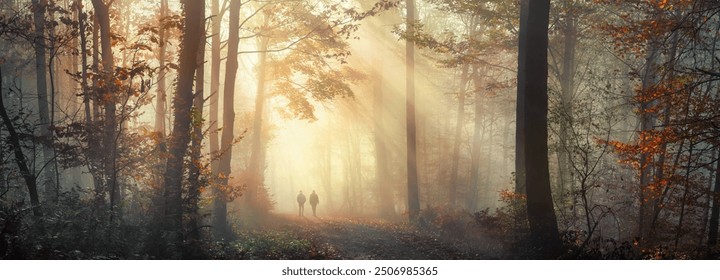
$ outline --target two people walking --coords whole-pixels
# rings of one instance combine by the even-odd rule
[[[306,197],[301,190],[297,197],[297,201],[299,206],[299,216],[304,216],[304,205],[306,201]],[[316,194],[314,190],[313,191],[309,198],[309,202],[312,208],[313,214],[316,218],[316,208],[319,203],[319,199],[317,194]]]

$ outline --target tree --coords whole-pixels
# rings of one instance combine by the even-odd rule
[[[270,38],[262,34],[258,39],[259,50],[258,57],[257,77],[258,77],[256,93],[254,118],[253,119],[253,128],[251,142],[251,152],[250,161],[248,169],[248,187],[245,199],[251,211],[261,210],[258,206],[258,196],[261,187],[264,187],[265,154],[266,154],[263,138],[263,122],[266,99],[266,82],[267,51]],[[264,22],[260,29],[262,30],[267,29],[270,15],[266,15]]]
[[[213,226],[216,238],[228,237],[227,226],[227,203],[230,195],[226,192],[231,170],[232,146],[234,143],[234,125],[235,113],[234,108],[235,82],[237,73],[238,63],[239,27],[239,20],[241,4],[241,0],[230,0],[229,9],[229,33],[226,66],[225,79],[223,95],[223,124],[220,145],[221,154],[218,165],[219,185],[224,188],[215,190],[213,206]]]
[[[211,12],[212,16],[211,23],[211,70],[209,104],[208,120],[209,122],[209,148],[211,153],[215,154],[219,152],[218,129],[219,100],[220,90],[220,71],[221,61],[220,57],[221,47],[220,32],[223,13],[222,14],[219,4],[219,0],[211,0]],[[218,171],[218,160],[213,159],[211,163],[211,170],[215,176]]]
[[[174,114],[173,129],[168,141],[168,156],[164,178],[163,196],[164,200],[164,207],[163,234],[166,238],[168,246],[164,255],[171,258],[180,258],[181,251],[180,247],[183,243],[182,224],[183,209],[182,192],[184,157],[190,142],[192,115],[194,74],[197,66],[197,58],[199,46],[204,42],[204,31],[203,18],[204,0],[187,0],[182,3],[185,16],[179,62],[178,78],[176,92],[173,101]]]
[[[417,167],[417,152],[415,108],[415,68],[414,45],[414,40],[410,39],[406,39],[406,90],[407,92],[406,101],[407,161],[407,184],[408,206],[409,218],[411,222],[415,221],[419,213],[420,208]],[[414,34],[415,16],[415,0],[406,0],[406,22],[408,34]]]
[[[191,115],[192,131],[190,153],[188,182],[189,184],[188,188],[189,230],[188,239],[193,242],[200,241],[200,226],[201,218],[199,214],[199,204],[201,197],[201,189],[205,185],[201,178],[203,167],[202,161],[203,123],[204,89],[205,41],[205,8],[201,9],[202,28],[201,35],[202,41],[198,49],[195,76],[195,91]]]
[[[45,26],[46,22],[45,17],[47,2],[43,0],[32,0],[34,14],[33,15],[35,30],[33,47],[35,51],[36,88],[38,99],[38,111],[40,123],[40,132],[43,145],[42,144],[43,158],[47,163],[43,169],[44,179],[43,183],[45,196],[48,201],[54,200],[55,188],[55,177],[52,166],[54,159],[52,148],[52,141],[53,137],[51,129],[50,116],[48,102],[46,62],[46,55]]]
[[[166,133],[166,126],[165,122],[166,116],[166,77],[167,73],[166,69],[167,35],[168,34],[165,21],[166,22],[168,14],[168,5],[167,0],[161,0],[160,3],[159,19],[158,40],[159,48],[158,53],[159,69],[157,87],[155,122],[155,131],[159,133],[161,137],[164,137]]]
[[[718,239],[718,226],[720,218],[720,162],[718,162],[716,167],[715,182],[712,194],[711,192],[712,202],[711,215],[710,220],[708,236],[708,241],[707,243],[708,247],[713,247],[717,245]]]
[[[471,211],[475,211],[477,209],[478,197],[480,190],[480,166],[482,143],[485,132],[483,125],[484,118],[482,97],[483,93],[482,88],[481,73],[481,66],[477,64],[474,64],[471,76],[473,81],[475,98],[474,103],[474,125],[471,156],[471,179],[467,203],[466,207]],[[471,31],[471,38],[473,36],[475,32]]]
[[[456,196],[461,193],[468,192],[464,201],[468,209],[473,210],[478,206],[478,195],[482,193],[486,198],[492,195],[490,191],[481,192],[480,187],[483,183],[486,187],[491,184],[480,179],[490,180],[490,165],[485,165],[485,170],[481,175],[480,168],[482,161],[482,150],[487,149],[489,158],[492,153],[492,145],[482,145],[486,138],[491,141],[493,137],[492,125],[497,116],[493,116],[493,110],[483,110],[494,106],[488,97],[498,96],[498,89],[506,87],[503,81],[504,71],[514,71],[496,60],[506,57],[505,50],[515,45],[517,3],[513,2],[492,0],[479,2],[447,0],[431,0],[431,4],[444,14],[437,15],[447,26],[433,32],[429,25],[417,25],[412,33],[395,31],[402,38],[411,38],[417,46],[431,50],[440,66],[460,72],[459,83],[451,89],[453,96],[457,95],[457,117],[455,117],[455,130],[451,153],[447,192],[450,205],[457,205]],[[474,127],[472,132],[470,174],[465,174],[462,159],[461,147],[464,141],[463,131],[466,124],[465,111],[470,91],[474,96]],[[437,168],[439,177],[444,175],[444,168]],[[425,161],[426,166],[432,166],[431,161]],[[428,21],[439,20],[429,16]],[[459,190],[460,185],[469,187]],[[423,150],[427,150],[427,145],[423,145]],[[423,133],[426,139],[428,134]]]
[[[707,157],[698,154],[697,149],[707,145],[717,145],[696,137],[708,129],[701,115],[709,113],[709,109],[692,105],[698,102],[707,103],[708,93],[714,85],[703,77],[703,73],[689,73],[680,69],[716,68],[717,59],[711,59],[717,46],[717,37],[710,32],[718,26],[710,26],[708,12],[713,13],[717,8],[703,1],[679,1],[649,1],[637,3],[602,1],[605,5],[622,11],[617,15],[622,21],[609,20],[600,27],[615,41],[615,49],[620,55],[623,62],[631,68],[630,78],[637,81],[638,85],[633,91],[633,105],[637,106],[639,129],[631,140],[623,141],[612,141],[615,150],[626,163],[630,163],[637,175],[638,181],[636,188],[638,208],[634,234],[642,247],[654,246],[663,239],[660,227],[673,225],[675,244],[688,229],[684,227],[689,204],[695,204],[693,192],[698,192],[695,167],[709,164],[703,162]],[[695,48],[697,44],[710,46],[703,50]],[[690,57],[705,57],[708,59],[690,59]],[[679,172],[682,167],[685,172]]]
[[[564,12],[560,27],[563,38],[563,45],[561,59],[561,66],[554,72],[559,76],[561,93],[560,98],[560,127],[559,136],[560,147],[558,150],[559,166],[559,176],[560,196],[564,197],[566,189],[572,188],[573,180],[570,159],[571,155],[570,128],[572,124],[573,108],[573,101],[575,94],[575,89],[576,85],[575,78],[577,70],[575,58],[576,46],[578,42],[578,35],[579,9],[578,4],[571,0],[564,0],[561,8]]]
[[[458,109],[455,126],[455,130],[452,155],[450,188],[449,201],[451,207],[455,207],[457,198],[457,188],[460,183],[458,178],[459,174],[460,156],[460,150],[463,128],[464,126],[465,104],[466,89],[469,78],[469,65],[465,64],[462,68],[460,86],[458,94]]]
[[[83,12],[83,5],[77,2],[76,9],[77,7],[80,41],[81,69],[81,88],[83,95],[83,100],[85,119],[85,123],[87,129],[92,125],[93,120],[92,119],[90,99],[90,93],[88,92],[87,53],[87,45],[86,26],[87,14]]]
[[[108,4],[104,3],[103,0],[93,0],[92,3],[94,7],[96,19],[99,27],[102,57],[102,83],[100,96],[98,97],[104,108],[105,112],[102,146],[108,153],[104,158],[103,165],[105,191],[109,192],[110,198],[111,220],[114,215],[115,207],[119,194],[119,190],[117,186],[117,177],[116,160],[117,156],[116,135],[116,91],[114,58],[112,48],[112,41],[109,6],[112,2]],[[104,197],[98,197],[97,201],[104,201]],[[95,195],[104,196],[104,192]]]
[[[533,248],[544,257],[552,258],[558,255],[561,246],[553,204],[550,184],[548,160],[547,129],[547,113],[548,107],[547,86],[548,68],[547,57],[550,0],[539,1],[527,1],[527,11],[521,13],[521,22],[519,52],[518,79],[518,111],[517,115],[518,123],[522,121],[524,125],[518,125],[517,132],[517,145],[518,153],[525,154],[515,169],[524,169],[525,173],[523,178],[517,181],[524,181],[527,195],[527,211]]]
[[[526,172],[525,168],[526,158],[525,150],[526,140],[525,130],[526,98],[524,93],[526,90],[526,84],[522,82],[526,76],[527,52],[520,51],[520,46],[523,46],[523,50],[528,42],[528,24],[529,0],[520,0],[520,22],[518,38],[518,77],[516,106],[515,163],[515,192],[519,194],[526,194]]]
[[[0,87],[0,118],[8,132],[8,141],[12,147],[13,153],[18,167],[27,187],[34,216],[38,217],[42,216],[37,188],[36,176],[31,171],[22,149],[20,142],[20,137],[16,131],[12,121],[7,112],[2,95],[2,87]],[[2,72],[0,68],[0,77],[2,77]]]

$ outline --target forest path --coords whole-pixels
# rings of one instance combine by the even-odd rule
[[[332,250],[339,259],[388,259],[395,260],[418,259],[495,259],[500,257],[488,250],[458,242],[427,231],[422,231],[403,223],[392,223],[377,219],[338,216],[330,217],[315,217],[309,216],[301,217],[283,214],[276,214],[268,225],[275,230],[288,231],[293,233],[302,238],[307,239],[325,250]]]

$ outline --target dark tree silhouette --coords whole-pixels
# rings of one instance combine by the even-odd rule
[[[527,195],[527,210],[533,246],[543,257],[553,257],[557,255],[561,246],[553,204],[550,183],[548,160],[547,125],[548,98],[547,91],[548,65],[547,55],[550,0],[527,1],[527,10],[521,14],[521,25],[519,51],[518,82],[518,122],[522,121],[524,125],[518,125],[517,150],[524,156],[515,169],[525,170],[525,178],[517,180],[524,181]]]
[[[198,49],[204,38],[203,33],[204,29],[202,11],[204,4],[204,0],[188,0],[183,2],[185,18],[180,54],[180,60],[176,93],[173,99],[174,114],[173,129],[168,142],[168,156],[164,180],[164,214],[163,229],[168,245],[166,256],[172,258],[180,258],[180,247],[183,241],[182,232],[182,216],[183,212],[182,201],[182,186],[184,157],[187,151],[191,135],[190,125],[192,120],[191,111],[193,103],[193,83],[196,66]]]
[[[231,170],[232,147],[234,140],[234,125],[235,113],[234,108],[235,82],[237,73],[238,63],[239,27],[241,1],[237,0],[231,0],[229,6],[229,24],[228,53],[225,70],[225,75],[223,107],[223,125],[220,143],[222,153],[219,159],[218,173],[221,175],[220,185],[227,185]],[[226,236],[227,214],[227,195],[221,190],[216,190],[213,211],[213,225],[216,236],[221,237]]]
[[[0,117],[9,135],[7,140],[10,144],[12,148],[16,162],[27,187],[34,216],[42,216],[42,212],[40,208],[39,198],[37,188],[36,176],[31,172],[20,143],[20,137],[14,127],[11,119],[8,114],[3,100],[1,88],[0,89]],[[0,77],[2,77],[2,72],[0,69]]]

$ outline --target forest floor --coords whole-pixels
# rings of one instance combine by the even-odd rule
[[[377,219],[336,216],[328,217],[312,217],[312,215],[302,217],[286,214],[275,214],[267,218],[262,225],[254,229],[255,234],[261,234],[271,232],[289,234],[300,240],[309,241],[317,256],[312,258],[337,259],[386,259],[397,260],[420,259],[501,259],[504,254],[499,242],[476,236],[470,240],[466,238],[455,238],[433,230],[423,229],[404,223],[393,223]]]

